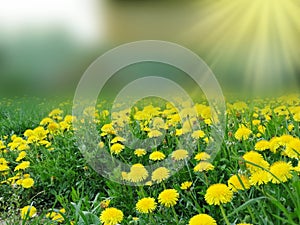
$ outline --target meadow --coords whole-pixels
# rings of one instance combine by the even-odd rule
[[[178,111],[173,105],[163,101],[146,101],[131,108],[111,114],[109,104],[104,102],[97,104],[96,109],[88,110],[94,117],[100,140],[97,146],[108,153],[113,158],[131,165],[128,171],[119,171],[122,182],[117,182],[104,178],[93,169],[79,149],[74,132],[73,122],[78,118],[72,117],[72,101],[63,99],[53,101],[31,98],[3,98],[0,102],[0,221],[4,224],[77,224],[81,225],[96,224],[112,225],[119,224],[173,224],[206,225],[224,224],[245,225],[253,224],[266,225],[300,225],[300,130],[300,96],[296,94],[274,98],[255,98],[247,100],[226,100],[226,130],[220,150],[213,156],[204,150],[212,140],[210,133],[213,124],[208,103],[201,100],[192,106],[181,100],[182,114],[187,120],[183,124]],[[128,127],[133,134],[143,140],[159,138],[161,142],[152,147],[131,147],[125,144],[127,135],[120,136],[117,127]],[[169,158],[183,167],[174,173],[166,166],[162,165],[153,171],[148,171],[147,166],[162,162]],[[181,140],[192,143],[195,149],[188,149]],[[193,129],[194,122],[199,125],[198,130]]]

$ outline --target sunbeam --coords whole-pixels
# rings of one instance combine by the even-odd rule
[[[199,21],[187,29],[188,31],[184,34],[184,38],[188,39],[192,44],[197,45],[199,49],[207,53],[206,59],[213,68],[216,67],[224,72],[218,74],[226,76],[230,73],[234,73],[232,80],[238,79],[246,86],[251,87],[255,91],[276,88],[280,88],[286,85],[296,84],[297,72],[299,73],[300,43],[300,22],[299,18],[300,12],[300,1],[296,0],[223,0],[219,1],[198,1],[194,6],[199,8],[199,18],[194,21]],[[225,69],[229,72],[224,73]]]

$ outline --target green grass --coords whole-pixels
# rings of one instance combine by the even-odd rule
[[[119,184],[102,177],[89,166],[77,146],[73,130],[61,132],[56,134],[48,134],[46,139],[50,141],[52,150],[42,145],[29,144],[30,149],[26,150],[27,155],[23,160],[30,161],[30,167],[24,170],[23,174],[28,173],[34,180],[34,187],[28,188],[5,181],[18,173],[13,169],[20,163],[15,161],[20,151],[10,149],[9,144],[13,135],[19,136],[26,140],[23,135],[26,130],[38,127],[42,119],[48,116],[53,109],[58,108],[63,110],[62,117],[71,113],[71,102],[63,100],[52,100],[29,98],[18,98],[2,99],[0,103],[0,138],[6,145],[5,149],[0,150],[0,156],[6,159],[9,163],[8,173],[0,172],[0,191],[0,221],[4,220],[8,224],[59,224],[45,215],[53,210],[58,213],[61,208],[65,209],[66,213],[60,213],[63,218],[62,224],[101,224],[99,217],[104,210],[101,201],[105,199],[110,199],[109,207],[115,207],[123,211],[124,218],[121,224],[148,224],[154,221],[158,224],[188,224],[190,218],[199,213],[206,213],[215,219],[218,224],[226,224],[219,206],[209,205],[204,198],[207,188],[211,185],[217,183],[227,184],[228,179],[239,172],[251,176],[244,162],[241,158],[244,154],[254,149],[258,140],[263,139],[269,140],[273,137],[288,134],[295,138],[299,138],[299,122],[295,121],[294,116],[288,109],[298,103],[289,104],[280,99],[270,100],[247,101],[248,108],[240,109],[236,106],[228,105],[227,123],[224,140],[220,150],[213,161],[214,170],[205,172],[194,172],[193,169],[198,162],[192,157],[180,171],[161,183],[150,186],[134,186]],[[230,202],[223,205],[224,212],[231,224],[246,223],[272,225],[292,224],[296,225],[300,223],[300,187],[299,172],[291,171],[292,176],[287,182],[276,184],[269,182],[263,185],[253,185],[247,190],[238,190]],[[166,188],[173,188],[177,190],[180,196],[177,203],[174,207],[174,211],[159,204],[151,216],[139,213],[135,208],[137,201],[145,196],[154,197],[157,203],[158,194]],[[181,128],[177,123],[176,127],[170,127],[166,132],[165,141],[159,144],[156,148],[168,155],[181,146],[174,134],[176,128]],[[292,163],[295,168],[300,157],[292,158],[280,154],[286,148],[282,145],[276,154],[268,150],[259,152],[270,165],[279,160]],[[133,150],[127,147],[118,155],[113,156],[120,160],[125,160],[131,163],[154,164],[149,158],[149,153],[145,156],[139,158],[133,154]],[[237,140],[234,135],[241,123],[245,125],[253,132],[247,140]],[[22,220],[20,216],[20,209],[28,204],[37,207],[37,215],[32,218],[28,217]],[[147,132],[140,130],[138,121],[133,121],[135,110],[131,110],[131,128],[138,137],[147,139]],[[101,127],[110,121],[109,116],[102,116],[103,109],[109,106],[102,106],[98,110],[99,119],[97,123],[100,138]],[[258,114],[258,118],[265,127],[265,132],[258,137],[259,130],[252,122],[254,112]],[[287,105],[286,115],[280,115],[273,110],[279,105]],[[207,144],[201,138],[196,144],[196,152],[204,150]],[[180,190],[180,184],[185,181],[193,181],[192,187],[188,190]],[[210,127],[200,118],[199,120],[201,128],[209,136]],[[106,146],[111,146],[110,142],[114,135],[101,137]],[[265,119],[266,114],[262,112],[266,105],[270,105],[269,121]],[[190,141],[196,141],[191,138],[191,133],[187,133],[184,137]],[[294,130],[287,129],[290,124],[294,124]],[[165,107],[164,103],[160,102],[162,111]],[[276,176],[267,169],[271,176]],[[136,106],[141,110],[143,105]],[[138,222],[132,219],[138,217]],[[253,164],[259,168],[262,166]]]

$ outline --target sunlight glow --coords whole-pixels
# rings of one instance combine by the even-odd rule
[[[250,85],[263,89],[267,85],[284,83],[286,79],[292,80],[296,79],[300,55],[300,22],[299,18],[300,12],[300,0],[221,0],[219,1],[210,1],[198,2],[199,12],[199,18],[193,27],[190,27],[183,37],[188,39],[193,43],[197,42],[192,34],[202,33],[202,37],[198,38],[200,48],[211,48],[206,50],[209,52],[208,59],[215,64],[225,60],[230,67],[237,67],[242,65],[245,85]]]

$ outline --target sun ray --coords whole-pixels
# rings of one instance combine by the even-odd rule
[[[199,51],[204,53],[207,61],[214,68],[215,67],[225,76],[236,78],[242,76],[244,85],[253,87],[253,91],[260,89],[264,91],[268,85],[270,89],[280,87],[284,87],[285,83],[296,84],[297,70],[299,73],[300,43],[300,22],[299,18],[300,12],[300,1],[294,0],[254,0],[250,1],[246,0],[222,0],[218,1],[202,1],[194,7],[199,7],[199,18],[194,21],[199,21],[192,26],[187,28],[187,32],[183,36],[191,43],[199,48]],[[236,73],[234,76],[229,73]]]

